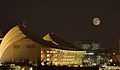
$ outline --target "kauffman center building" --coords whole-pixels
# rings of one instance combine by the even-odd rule
[[[28,30],[29,29],[22,27],[24,26],[18,25],[10,29],[4,37],[2,41],[1,40],[0,49],[0,61],[1,63],[10,62],[18,62],[23,61],[27,59],[32,63],[36,63],[40,62],[42,64],[40,65],[45,65],[45,64],[49,65],[53,64],[51,65],[57,65],[55,66],[61,65],[59,66],[66,65],[81,65],[82,63],[82,59],[84,58],[85,54],[86,51],[83,50],[75,47],[71,44],[65,41],[57,36],[53,33],[49,33],[44,36],[41,38]]]

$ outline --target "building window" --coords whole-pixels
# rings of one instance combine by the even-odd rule
[[[47,61],[50,61],[50,58],[47,58]]]
[[[48,54],[50,51],[47,51]]]
[[[42,53],[43,53],[42,49],[41,52]]]
[[[20,48],[20,45],[13,45],[13,48],[16,49]]]
[[[51,56],[49,55],[51,54],[47,54],[47,57]]]
[[[30,44],[26,45],[26,48],[35,48],[36,47],[35,44]]]

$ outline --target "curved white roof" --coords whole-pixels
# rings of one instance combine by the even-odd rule
[[[26,34],[25,36],[21,30],[20,30],[19,26],[16,26],[14,27],[8,31],[8,32],[4,37],[1,43],[0,48],[0,59],[2,55],[6,48],[10,45],[17,41],[22,39],[26,37]]]
[[[8,31],[8,32],[4,37],[0,45],[0,57],[1,59],[2,55],[8,46],[9,46],[15,42],[27,37],[36,42],[42,44],[46,45],[47,47],[60,49],[64,49],[75,50],[73,48],[75,47],[72,46],[72,49],[70,48],[69,47],[70,46],[72,45],[67,44],[69,43],[66,44],[65,41],[64,41],[60,39],[59,39],[57,40],[56,38],[58,37],[55,36],[54,38],[54,35],[52,36],[53,38],[58,41],[59,40],[61,40],[59,41],[60,45],[62,43],[64,44],[62,46],[66,45],[67,46],[68,46],[67,48],[65,47],[58,47],[58,43],[57,43],[51,39],[51,35],[50,37],[49,34],[47,35],[42,39],[38,37],[33,35],[33,33],[31,33],[27,30],[26,29],[21,27],[21,26],[18,25],[14,27]],[[50,42],[51,40],[52,42],[53,43]]]

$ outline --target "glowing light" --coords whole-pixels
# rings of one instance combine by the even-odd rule
[[[114,56],[116,53],[113,53]]]
[[[31,68],[30,66],[29,70],[33,70],[32,66]]]
[[[47,61],[50,61],[50,58],[47,58]]]
[[[55,62],[55,65],[58,65],[58,62]]]
[[[41,55],[41,59],[43,56],[44,55]]]
[[[94,53],[84,53],[87,55],[94,55]]]
[[[110,63],[111,62],[114,60],[110,59]]]
[[[83,67],[83,65],[80,65],[80,67]]]
[[[45,65],[43,61],[41,64],[43,67]]]
[[[47,57],[51,56],[49,55],[51,54],[47,54]]]
[[[62,65],[60,66],[65,65],[73,65],[71,64],[76,65],[74,64],[78,65],[81,65],[82,64],[82,60],[85,55],[85,52],[87,51],[75,51],[65,50],[55,49],[51,49],[51,51],[45,51],[47,52],[46,57],[46,61],[52,61],[52,65],[57,65],[55,66]],[[48,63],[48,65],[49,65],[49,64]]]
[[[43,53],[43,51],[40,52]]]
[[[49,53],[49,51],[46,52]]]

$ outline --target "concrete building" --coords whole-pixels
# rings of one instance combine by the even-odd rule
[[[52,65],[71,65],[75,64],[76,65],[80,65],[82,64],[82,60],[85,55],[85,52],[87,52],[81,49],[77,48],[76,48],[71,44],[56,36],[55,34],[51,33],[50,33],[46,35],[42,38],[41,38],[33,33],[31,33],[28,29],[23,27],[24,26],[16,26],[14,27],[8,31],[8,32],[4,37],[1,43],[0,48],[0,62],[4,63],[7,62],[18,62],[28,60],[32,63],[42,62],[40,63],[43,65],[44,65],[46,61],[49,66],[52,62]]]

